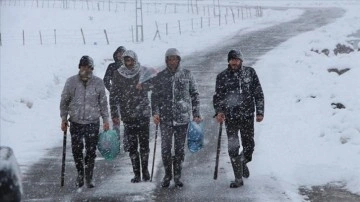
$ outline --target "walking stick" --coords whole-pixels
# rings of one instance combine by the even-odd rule
[[[66,151],[66,142],[67,134],[67,130],[64,131],[63,140],[63,147],[62,160],[61,175],[61,186],[64,186],[64,182],[65,168]]]
[[[151,183],[152,181],[154,169],[155,158],[156,148],[157,137],[158,131],[158,125],[156,125],[156,130],[155,134],[154,147],[153,157],[152,166],[150,181]]]
[[[221,146],[221,142],[222,128],[223,123],[220,123],[219,133],[218,138],[217,147],[216,160],[215,167],[214,176],[214,180],[216,180],[218,175],[218,170],[219,158]]]

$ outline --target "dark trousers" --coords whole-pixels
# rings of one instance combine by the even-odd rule
[[[135,176],[140,176],[140,158],[141,160],[141,168],[143,175],[147,174],[148,172],[148,161],[150,149],[149,148],[149,131],[150,123],[149,119],[148,119],[137,122],[128,123],[124,123],[124,140],[127,139],[127,145],[133,168],[133,173],[134,171]],[[140,152],[140,157],[139,155]]]
[[[240,130],[241,140],[241,144],[242,142],[244,156],[247,162],[249,162],[252,160],[252,156],[254,149],[255,145],[254,138],[254,116],[243,116],[239,118],[234,120],[229,121],[225,121],[227,135],[228,137],[228,151],[230,158],[238,157],[239,153],[240,146],[239,137],[239,132]]]
[[[151,122],[147,121],[146,122],[130,123],[124,123],[124,136],[126,136],[129,150],[130,157],[133,155],[138,155],[140,150],[140,154],[148,154],[150,150],[149,147],[149,127],[150,123]],[[138,150],[139,145],[140,149]]]
[[[96,155],[96,148],[98,141],[99,129],[100,125],[99,123],[89,124],[80,124],[72,122],[71,121],[70,128],[72,148],[72,151],[75,163],[78,173],[83,175],[84,171],[84,159],[83,155],[84,143],[85,139],[85,169],[92,173],[94,166]]]
[[[188,124],[184,125],[176,126],[171,126],[164,124],[160,124],[161,132],[161,150],[162,158],[165,170],[165,175],[168,177],[172,175],[172,167],[174,162],[174,164],[174,170],[175,174],[174,178],[177,179],[176,178],[180,179],[181,173],[181,165],[184,160],[185,154],[184,150]],[[172,159],[172,155],[171,150],[172,150],[173,136],[174,138],[174,159]],[[175,168],[176,167],[178,167],[178,169]]]

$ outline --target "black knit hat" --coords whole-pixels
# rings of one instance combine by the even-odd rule
[[[80,67],[80,66],[84,66],[88,65],[89,67],[93,69],[94,68],[94,64],[93,59],[89,56],[86,55],[82,56],[79,63],[79,69]]]
[[[228,54],[228,62],[232,59],[241,59],[239,60],[243,61],[243,56],[240,50],[230,50]]]

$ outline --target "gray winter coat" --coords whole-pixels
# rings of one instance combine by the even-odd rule
[[[189,70],[184,69],[179,66],[176,72],[172,72],[167,68],[159,73],[152,81],[153,85],[153,92],[151,96],[151,100],[152,110],[153,115],[159,115],[162,123],[169,125],[182,125],[186,124],[190,121],[191,113],[193,117],[200,117],[200,108],[199,95],[196,82],[193,76]]]
[[[107,97],[105,93],[105,88],[102,79],[93,75],[86,83],[86,84],[80,79],[79,75],[75,75],[67,79],[61,96],[60,109],[60,115],[63,121],[67,120],[68,115],[69,117],[69,121],[77,123],[82,124],[98,123],[101,115],[104,122],[108,122],[109,117]]]

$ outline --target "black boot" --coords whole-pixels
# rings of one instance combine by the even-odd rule
[[[237,188],[241,186],[243,186],[243,182],[242,177],[243,173],[242,164],[240,157],[241,156],[237,156],[235,157],[230,157],[231,159],[231,163],[234,171],[235,179],[235,180],[231,182],[230,187],[231,188]]]
[[[76,181],[76,186],[80,188],[81,187],[84,185],[84,170],[78,170],[78,175]]]
[[[250,173],[247,165],[245,165],[249,162],[248,161],[245,157],[243,153],[242,151],[240,155],[242,164],[243,172],[242,176],[245,178],[248,178],[250,175]]]
[[[174,175],[174,179],[175,187],[183,187],[183,183],[180,180],[181,176],[182,164],[182,160],[179,158],[174,157],[173,165]]]
[[[89,163],[85,168],[85,174],[86,186],[89,188],[93,188],[95,187],[95,183],[93,179],[93,173],[94,167],[94,163]]]
[[[131,183],[137,183],[141,181],[140,170],[140,161],[139,156],[137,153],[135,154],[130,155],[131,160],[134,174],[134,178],[131,179]]]
[[[144,153],[146,154],[141,154],[141,161],[142,173],[142,177],[143,181],[149,181],[150,179],[150,174],[148,170],[148,163],[149,153]]]
[[[77,176],[76,182],[76,186],[80,188],[81,187],[84,185],[84,169],[83,162],[81,158],[74,158],[75,162],[75,164],[77,171],[78,175]]]
[[[165,171],[165,175],[161,183],[161,187],[165,187],[163,188],[169,187],[171,179],[172,179],[172,161],[171,157],[170,159],[164,159],[163,157],[163,163]]]

